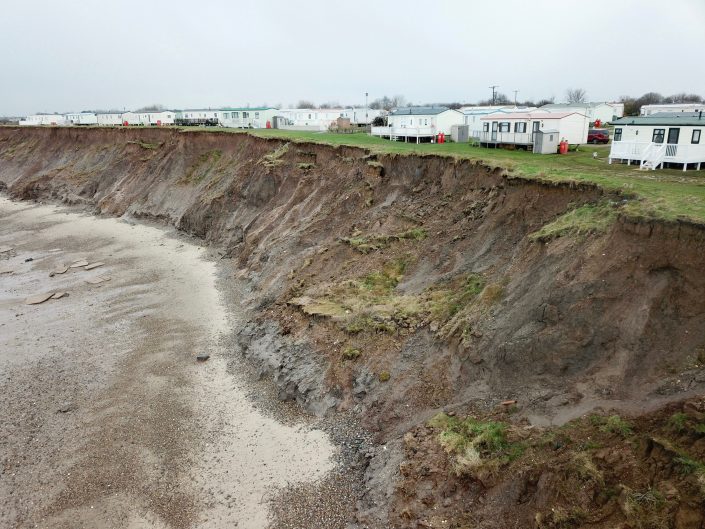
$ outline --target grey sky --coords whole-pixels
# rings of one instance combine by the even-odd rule
[[[371,100],[382,95],[402,94],[413,103],[448,101],[473,101],[490,96],[489,85],[496,84],[510,97],[519,89],[519,99],[553,97],[561,101],[567,87],[583,87],[591,100],[615,99],[624,94],[694,92],[705,96],[705,0],[453,0],[357,0],[353,2],[270,0],[244,1],[204,0],[2,0],[0,7],[0,115],[20,115],[43,111],[70,111],[99,108],[134,108],[157,102],[172,108],[231,105],[292,104],[304,98],[318,102],[363,103],[366,90]]]

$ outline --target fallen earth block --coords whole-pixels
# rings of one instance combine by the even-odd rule
[[[85,280],[89,284],[99,284],[110,280],[110,277],[104,276],[97,276],[97,277]]]
[[[75,262],[70,265],[70,268],[75,268],[84,267],[90,264],[89,263],[89,262],[84,260],[80,260]]]
[[[203,362],[208,360],[210,356],[209,354],[198,354],[196,358],[198,362]]]
[[[0,253],[5,253],[10,251],[14,248],[7,246],[3,246],[1,247],[0,248]]]
[[[62,274],[66,273],[69,269],[68,265],[67,267],[63,267],[59,269],[53,270],[53,271],[49,273],[49,277],[53,277],[53,276],[58,274]]]
[[[48,293],[38,294],[28,297],[25,301],[26,305],[40,304],[46,301],[51,298],[54,294],[54,292],[50,292]]]
[[[68,295],[68,293],[66,292],[55,292],[51,297],[51,299],[60,299]]]
[[[106,263],[102,262],[97,262],[95,263],[89,264],[84,267],[85,270],[91,270],[98,267],[102,266]]]

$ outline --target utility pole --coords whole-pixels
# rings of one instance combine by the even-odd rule
[[[368,110],[368,92],[365,92],[365,126],[369,125]]]
[[[514,90],[514,103],[515,109],[517,106],[517,96],[518,90]]]
[[[492,106],[496,105],[495,104],[496,90],[497,87],[498,89],[499,85],[493,85],[489,87],[492,89]]]

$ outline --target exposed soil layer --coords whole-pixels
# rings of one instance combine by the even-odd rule
[[[216,245],[232,261],[234,282],[241,283],[249,322],[238,329],[238,347],[259,371],[276,382],[280,398],[293,400],[318,415],[350,409],[378,436],[379,446],[367,459],[367,493],[358,501],[358,522],[372,526],[487,527],[516,510],[516,527],[639,526],[620,509],[607,509],[601,518],[547,514],[553,508],[586,510],[591,517],[598,503],[561,501],[557,493],[562,482],[545,477],[536,491],[505,500],[503,490],[540,479],[544,468],[568,469],[573,454],[533,452],[534,432],[521,454],[498,458],[467,440],[458,443],[497,470],[491,480],[481,480],[471,464],[454,473],[458,447],[438,436],[456,424],[430,431],[424,424],[442,409],[488,421],[499,407],[512,409],[497,420],[513,435],[527,425],[550,431],[594,411],[638,417],[633,433],[639,441],[668,424],[676,402],[701,395],[705,386],[705,229],[697,225],[628,219],[619,212],[623,198],[589,185],[553,184],[507,177],[502,171],[471,162],[432,156],[371,155],[359,149],[260,139],[246,134],[186,133],[171,129],[4,129],[0,129],[0,183],[14,199],[52,199],[87,206],[96,213],[156,219]],[[693,488],[699,474],[695,470],[690,478],[669,481],[683,501],[671,506],[664,526],[699,527],[704,523],[685,513],[703,504]],[[535,234],[568,212],[597,204],[610,210],[610,222],[556,232],[549,238]],[[648,485],[616,467],[602,481],[635,489]],[[653,446],[638,452],[636,442],[619,444],[619,451],[631,446],[630,468],[646,469]],[[571,443],[577,447],[603,425],[583,418]],[[687,456],[700,465],[703,455],[694,430]],[[652,471],[650,487],[669,479]],[[528,480],[515,471],[515,464],[535,476]]]

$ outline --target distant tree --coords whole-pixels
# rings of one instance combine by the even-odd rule
[[[386,117],[378,116],[373,119],[372,126],[376,126],[377,127],[382,126],[386,126]]]
[[[311,101],[307,100],[300,100],[298,103],[297,108],[313,109],[317,108],[315,104]]]
[[[582,103],[586,102],[587,95],[585,90],[580,88],[569,88],[566,92],[566,99],[568,103]]]
[[[454,109],[456,110],[462,107],[463,106],[461,103],[457,102],[452,102],[454,103],[450,103],[443,105],[450,109]]]
[[[166,106],[159,104],[153,104],[138,109],[137,112],[157,112],[166,110]]]
[[[624,116],[633,116],[638,115],[640,111],[640,107],[635,98],[630,96],[621,96],[618,101],[624,104]]]
[[[644,105],[658,104],[662,104],[664,102],[664,98],[660,93],[650,92],[643,95],[637,99],[637,103],[638,103],[640,107]]]
[[[704,101],[702,97],[696,94],[679,93],[681,94],[675,94],[664,98],[664,103],[703,103]]]
[[[405,106],[407,105],[411,105],[411,103],[407,102],[406,98],[402,95],[396,95],[391,98],[391,102],[392,108],[396,108]]]
[[[483,100],[479,101],[478,104],[479,106],[500,105],[513,105],[513,100],[510,100],[505,94],[501,93],[496,93],[494,99],[490,98]]]
[[[318,107],[322,109],[341,108],[339,103],[335,101],[330,102],[323,103]]]
[[[534,102],[530,100],[526,100],[526,101],[516,103],[519,105],[517,106],[532,107],[538,106],[534,103]]]
[[[381,98],[375,99],[369,104],[369,108],[374,109],[383,109],[388,111],[394,108],[402,107],[408,104],[404,96],[398,95],[391,97],[385,95]]]
[[[549,104],[554,104],[555,102],[555,97],[552,96],[551,98],[542,99],[536,102],[536,106],[539,107]]]

